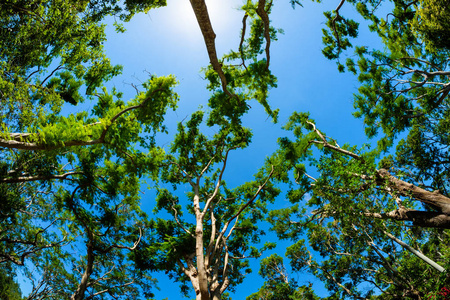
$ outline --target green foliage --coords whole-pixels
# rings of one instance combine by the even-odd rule
[[[108,295],[120,299],[150,297],[154,280],[144,272],[136,272],[129,257],[141,237],[145,215],[140,209],[139,195],[140,176],[155,177],[163,150],[154,146],[154,134],[165,130],[162,121],[167,109],[175,109],[179,97],[171,90],[177,81],[172,77],[154,77],[142,85],[144,91],[128,102],[121,100],[121,94],[114,90],[108,91],[103,86],[106,81],[120,73],[122,67],[111,65],[104,52],[105,26],[99,22],[112,14],[127,22],[135,13],[164,5],[162,1],[151,2],[127,1],[124,6],[117,1],[8,1],[0,3],[0,25],[1,31],[0,70],[2,139],[0,185],[1,193],[0,264],[15,266],[9,271],[23,273],[35,283],[28,299],[53,298],[84,298],[85,293],[97,293],[102,300]],[[85,101],[94,101],[94,109],[64,116],[60,114],[63,104],[78,105]],[[144,151],[135,147],[136,144],[147,147]],[[5,283],[12,277],[5,277]]]
[[[336,60],[339,72],[349,71],[356,76],[360,84],[354,98],[355,116],[363,119],[368,138],[378,138],[376,147],[341,145],[318,129],[308,113],[293,113],[284,127],[290,135],[278,139],[279,148],[251,179],[229,187],[225,175],[230,155],[249,146],[252,140],[252,130],[243,126],[243,118],[251,110],[250,102],[254,100],[263,106],[267,114],[276,123],[279,112],[268,103],[269,90],[277,86],[277,79],[270,71],[270,45],[282,31],[271,26],[272,1],[246,1],[242,7],[244,14],[240,45],[221,58],[214,57],[214,34],[208,33],[201,1],[191,0],[205,40],[211,64],[203,70],[210,96],[207,108],[193,113],[188,120],[179,123],[171,144],[166,150],[158,146],[156,136],[167,131],[163,121],[168,109],[176,110],[179,97],[173,90],[177,82],[174,76],[150,76],[133,99],[124,99],[120,91],[105,88],[105,82],[121,73],[121,66],[113,66],[104,53],[105,27],[101,22],[108,16],[116,17],[114,25],[117,32],[125,32],[124,23],[137,13],[167,5],[165,1],[115,0],[91,1],[30,1],[6,0],[0,6],[0,222],[0,298],[22,299],[13,274],[20,272],[34,282],[29,299],[53,298],[150,299],[155,282],[151,272],[163,271],[179,284],[183,294],[189,297],[191,284],[200,298],[226,299],[251,271],[250,260],[277,246],[274,242],[264,241],[264,221],[269,222],[279,238],[293,241],[285,255],[293,272],[308,272],[323,281],[331,296],[326,299],[417,299],[440,294],[449,283],[446,273],[440,275],[415,255],[402,249],[392,235],[449,269],[448,232],[431,227],[450,228],[447,211],[450,172],[448,152],[450,137],[448,65],[449,29],[447,0],[387,1],[389,14],[379,12],[387,4],[376,0],[341,2],[334,12],[327,12],[323,40],[325,58]],[[275,254],[261,260],[260,275],[266,280],[262,287],[246,299],[319,299],[311,286],[301,286],[289,277],[281,256]],[[352,5],[373,34],[379,38],[382,46],[374,49],[358,44],[360,21],[345,17],[341,5]],[[157,191],[152,219],[141,210],[139,191],[142,178],[151,182]],[[93,109],[73,114],[61,115],[63,105],[79,106],[88,101]],[[268,211],[285,188],[291,206]],[[205,128],[213,129],[215,134],[205,135]],[[292,0],[293,7],[301,2]],[[347,54],[345,63],[339,60]]]
[[[267,101],[269,89],[276,86],[276,78],[270,73],[270,43],[279,31],[269,26],[272,2],[260,7],[259,3],[246,2],[243,9],[251,19],[251,31],[243,40],[238,51],[232,51],[221,59],[228,92],[219,83],[222,79],[211,66],[204,70],[211,92],[209,112],[195,112],[186,124],[180,123],[168,154],[156,144],[155,134],[168,131],[162,123],[167,109],[176,109],[178,97],[173,88],[177,81],[173,76],[161,77],[153,76],[141,86],[143,90],[133,99],[125,102],[120,91],[105,89],[104,83],[121,72],[121,67],[112,65],[104,53],[105,25],[100,23],[106,16],[114,16],[123,21],[129,21],[134,14],[165,5],[165,1],[35,1],[31,3],[11,0],[1,4],[0,23],[2,29],[0,59],[2,146],[1,187],[2,225],[0,232],[0,262],[13,264],[32,280],[39,280],[30,295],[30,299],[44,297],[82,299],[86,294],[98,295],[99,299],[152,297],[151,288],[154,282],[149,273],[161,269],[182,284],[182,291],[187,292],[188,275],[179,263],[196,264],[199,271],[203,262],[191,255],[197,246],[192,234],[200,224],[190,224],[188,214],[199,216],[198,210],[202,204],[205,214],[197,220],[205,225],[203,244],[215,269],[224,269],[213,283],[221,285],[212,293],[221,296],[227,288],[231,291],[250,272],[248,258],[260,256],[263,251],[274,248],[273,242],[256,247],[264,233],[257,225],[267,211],[266,204],[272,202],[280,191],[270,181],[274,170],[266,168],[257,173],[254,180],[232,189],[228,188],[222,178],[229,152],[249,146],[252,135],[250,129],[242,127],[241,118],[249,111],[248,101],[258,100],[275,122],[278,110],[272,110]],[[140,209],[139,186],[141,177],[146,177],[159,184],[155,214],[165,210],[170,218],[149,219]],[[62,105],[79,105],[87,100],[93,104],[92,110],[61,116]],[[188,199],[198,199],[195,205],[175,196],[173,189],[164,188],[165,183],[174,188],[188,184],[193,188],[186,195]],[[204,125],[218,128],[218,133],[212,137],[205,136],[201,131]],[[116,21],[114,25],[118,33],[125,30],[123,24]]]
[[[250,33],[246,39],[246,31],[241,32],[241,42],[238,50],[232,50],[221,59],[222,68],[232,95],[227,95],[221,88],[221,82],[218,75],[211,66],[204,70],[205,74],[205,78],[209,81],[208,88],[213,93],[210,98],[208,105],[212,110],[208,122],[209,126],[216,124],[220,125],[230,122],[239,124],[243,115],[248,112],[250,107],[247,102],[251,100],[255,100],[263,106],[267,114],[276,122],[279,110],[271,108],[268,102],[268,94],[270,89],[277,86],[277,79],[271,72],[269,67],[270,61],[270,54],[269,49],[271,41],[277,41],[277,33],[282,33],[282,30],[273,28],[269,24],[265,24],[263,19],[258,15],[258,2],[248,1],[241,8],[250,19]],[[266,14],[270,14],[273,3],[269,1],[266,5]],[[266,25],[269,31],[266,37]],[[265,52],[265,57],[260,56]],[[270,41],[266,40],[268,35]]]
[[[2,266],[1,268],[0,266],[0,299],[9,300],[21,300],[23,299],[21,293],[20,287],[19,285],[14,279],[12,275],[11,268],[6,267]]]
[[[279,138],[280,148],[274,156],[285,162],[286,177],[293,182],[286,196],[294,206],[271,211],[267,219],[280,238],[292,240],[294,244],[287,248],[286,254],[294,271],[299,272],[307,271],[324,282],[330,293],[329,299],[418,299],[438,294],[447,284],[446,272],[439,276],[436,271],[412,253],[402,249],[388,234],[396,236],[440,265],[448,265],[446,231],[429,228],[440,226],[431,222],[434,213],[448,217],[444,209],[412,191],[416,186],[448,198],[448,77],[448,50],[445,36],[448,26],[446,22],[447,4],[441,1],[388,1],[389,14],[379,12],[384,3],[377,1],[346,1],[354,6],[371,30],[382,42],[380,49],[370,49],[363,45],[355,47],[353,56],[346,60],[345,67],[338,59],[352,47],[349,38],[358,39],[358,23],[341,16],[340,5],[334,13],[326,13],[328,30],[324,30],[324,55],[330,59],[336,59],[339,71],[348,70],[357,76],[360,85],[354,97],[355,116],[364,120],[368,138],[378,137],[376,149],[346,145],[341,146],[334,140],[316,128],[314,122],[305,114],[294,113],[285,128],[293,133],[294,138]],[[392,182],[404,182],[408,187],[403,190]],[[425,222],[419,221],[418,214],[424,217]],[[271,282],[267,279],[262,290]],[[447,222],[442,228],[450,228]]]
[[[283,263],[283,258],[276,254],[273,255],[261,260],[259,273],[266,281],[259,291],[246,298],[248,300],[266,299],[267,300],[273,299],[298,300],[302,299],[313,300],[319,299],[315,294],[310,286],[298,286],[295,280],[289,279]]]
[[[448,29],[450,25],[450,9],[449,11],[450,2],[445,0],[423,0],[425,1],[420,1],[417,10],[418,17],[412,21],[413,28],[419,36],[425,42],[427,50],[434,52],[443,49],[450,50],[450,36],[448,32]]]
[[[215,275],[209,273],[210,284],[215,284],[212,278],[216,276],[220,286],[227,282],[226,288],[232,289],[242,281],[246,273],[251,271],[248,267],[249,263],[247,257],[259,257],[264,250],[273,248],[273,243],[267,243],[259,248],[251,245],[260,243],[264,232],[256,225],[263,217],[267,201],[271,203],[280,191],[269,183],[259,193],[259,200],[254,199],[259,187],[267,178],[268,174],[263,171],[255,176],[255,180],[241,185],[234,189],[229,189],[222,177],[230,151],[247,147],[251,137],[250,130],[241,127],[237,129],[232,125],[223,126],[214,136],[209,138],[202,134],[200,129],[203,123],[204,113],[200,111],[193,113],[188,121],[178,124],[178,132],[163,163],[160,178],[161,184],[172,188],[159,188],[154,213],[160,215],[163,210],[169,219],[156,218],[148,224],[149,234],[140,245],[134,259],[137,267],[144,270],[163,271],[176,281],[181,283],[181,289],[188,285],[189,275],[183,268],[189,269],[192,264],[199,269],[203,263],[214,262],[206,267],[226,271]],[[198,239],[202,240],[207,262],[198,261],[195,244]],[[182,199],[176,195],[175,190],[190,187]],[[199,219],[198,207],[205,211],[203,219]],[[196,231],[200,223],[204,231],[201,235]],[[230,230],[226,238],[222,235]]]

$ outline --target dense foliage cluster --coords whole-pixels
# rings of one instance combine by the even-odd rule
[[[251,270],[249,260],[275,247],[275,241],[262,241],[267,223],[279,238],[292,242],[284,256],[275,254],[262,259],[260,273],[266,283],[248,299],[444,299],[448,293],[450,206],[450,111],[449,95],[450,6],[447,0],[391,1],[367,0],[341,0],[334,11],[324,13],[326,26],[323,31],[324,57],[337,61],[338,71],[354,73],[360,84],[354,98],[355,116],[364,120],[367,137],[378,143],[361,147],[343,144],[326,135],[306,112],[294,112],[285,126],[288,137],[279,137],[279,148],[250,180],[235,187],[227,186],[224,176],[230,153],[250,146],[253,131],[242,123],[251,108],[248,101],[257,100],[276,124],[279,111],[269,104],[269,89],[277,87],[277,79],[271,72],[271,49],[280,31],[271,26],[272,0],[245,0],[239,46],[218,58],[214,33],[205,0],[190,0],[211,63],[203,70],[210,96],[207,107],[179,123],[170,147],[158,145],[157,134],[166,131],[163,120],[168,109],[177,109],[176,78],[151,76],[134,98],[124,100],[121,91],[105,88],[105,82],[121,73],[121,67],[112,65],[104,53],[105,17],[114,16],[116,30],[121,32],[133,15],[166,5],[165,1],[67,0],[4,0],[0,5],[0,286],[0,299],[22,299],[15,275],[21,273],[33,286],[25,299],[151,299],[155,285],[154,272],[162,271],[181,286],[181,292],[197,299],[227,299]],[[142,211],[139,192],[142,177],[154,183],[157,196],[152,218]],[[323,282],[330,296],[318,296],[312,285],[302,285],[289,274],[308,272]],[[358,42],[360,24],[366,25],[380,40],[374,49]],[[292,206],[270,212],[268,208],[285,194]],[[64,114],[64,106],[82,107],[84,101],[92,104],[92,110]],[[342,7],[353,6],[359,15],[343,16]],[[203,128],[214,128],[215,135],[206,135]],[[294,7],[302,3],[290,1]]]

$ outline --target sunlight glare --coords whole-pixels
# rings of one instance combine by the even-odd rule
[[[168,3],[168,12],[167,10],[168,24],[171,31],[175,34],[179,34],[181,39],[191,39],[201,34],[200,29],[190,3],[188,0],[175,0]],[[236,32],[229,32],[232,27],[231,24],[236,24],[236,21],[242,18],[243,13],[238,10],[240,6],[241,1],[234,1],[235,5],[230,8],[229,1],[219,0],[206,0],[209,16],[214,30],[219,39],[221,35],[230,36]]]

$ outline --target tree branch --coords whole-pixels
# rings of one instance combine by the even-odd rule
[[[397,243],[421,259],[440,272],[445,272],[445,269],[435,262],[429,258],[402,241],[397,238],[389,233],[385,231],[384,230],[385,235],[386,235]]]
[[[40,175],[24,177],[8,178],[4,178],[0,179],[1,184],[2,183],[15,183],[32,181],[45,180],[58,179],[62,180],[64,179],[73,180],[66,178],[69,176],[79,174],[83,174],[83,172],[68,172],[63,174],[57,175]]]
[[[209,208],[214,198],[215,198],[219,191],[221,184],[223,175],[227,165],[228,156],[230,151],[234,149],[235,149],[235,147],[231,147],[233,148],[228,149],[223,160],[223,165],[218,178],[217,181],[215,188],[210,198],[206,201],[205,206],[203,210],[202,215],[205,215]]]
[[[227,95],[231,97],[235,96],[227,89],[227,81],[220,62],[218,61],[216,49],[215,42],[216,35],[212,27],[207,8],[206,4],[204,0],[190,0],[191,5],[194,11],[197,21],[202,33],[210,60],[212,66],[218,75],[221,81],[223,90]]]
[[[267,13],[265,9],[266,1],[267,0],[259,0],[258,2],[258,6],[256,10],[256,11],[258,15],[261,19],[264,25],[264,35],[266,42],[265,52],[266,54],[266,70],[268,69],[270,62],[270,45],[271,41],[270,34],[270,21]],[[268,5],[271,6],[272,2]]]
[[[216,245],[223,237],[229,226],[231,222],[239,216],[258,196],[261,191],[265,186],[268,182],[272,176],[274,172],[274,168],[273,165],[270,173],[266,180],[262,185],[258,187],[258,189],[251,199],[248,201],[231,217],[229,219],[224,226],[217,239]]]
[[[339,17],[340,17],[339,12],[339,11],[345,2],[345,0],[341,0],[336,9],[335,8],[336,15],[333,19],[331,23],[333,31],[335,36],[338,49],[339,53],[341,51],[340,49],[341,47],[339,35],[336,28],[336,22]]]
[[[360,156],[350,151],[343,149],[338,146],[335,146],[328,143],[328,142],[321,132],[316,128],[315,124],[309,121],[305,121],[307,123],[313,127],[313,131],[317,134],[322,141],[318,141],[314,140],[310,141],[310,143],[319,144],[323,145],[324,147],[329,148],[336,151],[361,161],[364,162],[364,159]]]
[[[102,132],[99,138],[85,141],[81,140],[77,140],[63,141],[55,145],[48,145],[44,143],[28,142],[21,141],[24,138],[30,138],[34,136],[39,136],[39,133],[13,133],[9,134],[10,139],[6,139],[0,138],[0,147],[12,149],[29,150],[52,150],[66,147],[79,146],[88,146],[105,143],[105,137],[108,130],[112,125],[120,116],[129,111],[133,110],[138,109],[144,106],[146,102],[152,98],[155,93],[164,90],[161,88],[157,88],[148,96],[144,100],[141,104],[129,107],[124,109],[111,118],[110,123]],[[86,127],[96,125],[103,124],[100,122],[96,122],[92,124],[87,124]]]
[[[386,179],[390,187],[401,195],[407,197],[411,197],[421,202],[433,205],[440,209],[442,213],[449,215],[450,213],[450,198],[443,195],[437,190],[432,192],[423,189],[412,184],[399,179],[393,176],[385,169],[381,169],[377,172],[380,177],[378,181],[379,184],[383,184]]]

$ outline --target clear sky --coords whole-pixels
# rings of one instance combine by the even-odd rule
[[[253,130],[254,136],[252,145],[243,151],[233,152],[224,178],[230,186],[235,186],[252,179],[253,175],[263,163],[265,158],[276,150],[278,137],[288,135],[281,128],[293,111],[309,111],[320,129],[337,140],[339,144],[360,144],[364,142],[364,133],[362,121],[352,118],[352,94],[356,91],[358,84],[355,77],[350,73],[341,74],[337,72],[336,63],[328,60],[321,55],[322,43],[322,30],[325,20],[323,11],[335,9],[339,1],[329,1],[325,4],[305,2],[303,7],[292,8],[288,0],[275,1],[272,17],[272,26],[283,29],[284,33],[271,47],[271,72],[278,77],[278,88],[271,90],[269,101],[273,108],[280,108],[279,123],[274,125],[257,102],[250,103],[252,108],[244,123]],[[123,75],[113,79],[109,84],[124,92],[124,100],[133,98],[135,91],[130,84],[138,84],[148,78],[148,72],[157,75],[175,74],[180,83],[176,90],[180,96],[179,110],[168,114],[166,123],[173,132],[177,122],[181,121],[201,105],[207,106],[208,92],[205,88],[207,82],[201,77],[200,68],[208,66],[209,60],[201,33],[188,0],[169,0],[168,6],[135,16],[131,22],[124,24],[127,31],[123,34],[116,34],[112,26],[108,25],[107,32],[106,52],[113,64],[123,65]],[[243,13],[237,9],[243,1],[235,0],[207,0],[211,20],[217,36],[216,40],[219,57],[231,49],[236,49],[239,43]],[[233,295],[233,299],[243,299],[250,294],[257,291],[263,282],[257,273],[259,268],[259,261],[252,262],[253,271]],[[181,299],[178,284],[170,281],[162,273],[157,275],[160,285],[161,291],[155,291],[158,299]],[[300,274],[290,275],[302,285],[312,280],[320,295],[321,285],[311,277]],[[142,202],[145,210],[151,211],[154,204],[153,193],[147,191],[143,196]],[[160,136],[159,145],[168,145],[172,139],[172,135]],[[276,202],[277,207],[287,206],[288,202],[281,198]],[[283,255],[286,243],[277,248],[278,254]]]

